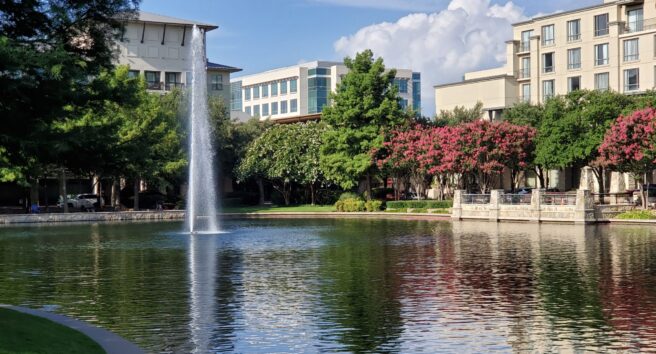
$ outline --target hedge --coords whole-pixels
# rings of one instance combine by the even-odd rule
[[[405,209],[409,208],[416,209],[447,209],[452,207],[453,203],[451,200],[442,201],[430,200],[405,200],[403,201],[387,201],[386,205],[388,209]]]

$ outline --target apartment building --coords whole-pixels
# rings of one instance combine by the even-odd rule
[[[513,39],[507,42],[507,63],[502,67],[489,70],[467,73],[462,82],[435,86],[436,110],[451,110],[457,106],[473,107],[477,101],[482,102],[486,118],[495,119],[507,108],[520,101],[542,103],[550,97],[581,89],[612,90],[628,94],[636,94],[656,87],[656,0],[605,0],[598,5],[536,18],[513,25]]]
[[[216,25],[165,16],[141,11],[135,19],[128,21],[118,43],[118,50],[117,63],[121,65],[129,65],[131,75],[144,75],[149,90],[157,92],[165,92],[177,87],[183,87],[191,83],[191,44],[192,28],[195,24],[206,32],[218,29]],[[238,68],[214,63],[208,61],[207,69],[208,73],[207,81],[209,94],[220,96],[228,103],[230,98],[229,82],[231,73],[242,71]]]
[[[231,114],[233,118],[242,119],[246,117],[260,117],[264,119],[271,119],[278,122],[292,122],[319,119],[324,106],[329,104],[329,93],[335,91],[342,77],[349,71],[342,62],[320,61],[314,61],[293,66],[276,69],[264,72],[231,79]],[[407,69],[397,69],[395,84],[399,89],[401,104],[405,107],[412,107],[419,112],[421,105],[420,91],[421,79],[420,74]]]

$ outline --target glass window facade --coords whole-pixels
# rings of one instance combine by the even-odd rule
[[[262,116],[266,117],[269,116],[269,104],[267,103],[263,104],[262,105]]]
[[[609,88],[609,73],[598,73],[600,74],[595,74],[594,78],[595,80],[595,89],[598,90],[603,91],[607,91]]]
[[[413,84],[412,82],[413,95],[412,93],[413,99],[413,110],[419,114],[420,114],[421,110],[421,74],[417,72],[412,73],[412,78]]]
[[[639,60],[639,40],[640,39],[636,38],[635,39],[625,40],[624,43],[624,61],[634,61]]]
[[[152,71],[145,71],[145,79],[147,86],[148,89],[155,90],[159,90],[161,89],[160,76],[160,72]]]
[[[244,99],[245,101],[249,101],[251,98],[251,88],[245,88],[244,91]]]
[[[328,101],[331,83],[330,82],[330,78],[326,77],[310,77],[308,80],[308,114],[318,113],[322,111],[323,107],[327,105]]]
[[[253,99],[259,99],[260,97],[260,87],[258,86],[253,86],[252,89],[252,93]]]
[[[609,15],[607,14],[601,14],[603,15],[598,15],[594,17],[594,30],[595,36],[599,36],[608,35],[609,33]]]
[[[628,32],[631,33],[641,31],[644,29],[643,14],[643,7],[637,8],[630,8],[627,12],[627,22],[626,24]]]
[[[545,80],[547,81],[543,81],[543,101],[545,101],[553,97],[554,97],[555,87],[555,81],[553,80]]]
[[[521,34],[521,38],[519,52],[525,52],[530,51],[530,40],[533,35],[533,30],[528,30],[530,31],[523,31]]]
[[[522,87],[522,94],[521,101],[524,102],[530,102],[531,94],[531,85],[529,84],[523,84]]]
[[[568,52],[568,69],[580,69],[581,67],[581,48],[576,48],[574,49],[569,49]]]
[[[223,89],[223,75],[221,74],[212,74],[211,77],[211,90],[216,91],[224,90]]]
[[[547,46],[554,45],[555,43],[555,26],[553,25],[542,26],[542,42],[543,46]]]
[[[244,111],[250,116],[252,113],[251,108],[250,106],[246,106]]]
[[[181,74],[180,72],[166,72],[165,75],[165,89],[168,90],[173,90],[171,89],[182,87]]]
[[[627,92],[634,91],[638,91],[639,89],[639,69],[636,68],[632,69],[624,70],[624,91]]]
[[[298,83],[297,79],[293,79],[289,81],[290,86],[289,89],[290,93],[296,93],[297,91],[297,83]]]
[[[140,75],[140,71],[138,70],[129,70],[128,73],[128,77],[131,78],[136,78]]]
[[[271,96],[277,96],[278,94],[278,83],[276,82],[272,83],[271,84]]]
[[[288,102],[286,101],[281,101],[280,104],[280,112],[281,114],[285,114],[288,113]]]
[[[271,105],[271,115],[277,115],[278,113],[278,102],[272,102]]]
[[[402,79],[394,79],[394,85],[398,88],[398,92],[401,93],[408,93],[408,80],[406,79],[400,78]]]
[[[331,72],[332,71],[328,68],[314,68],[308,70],[308,76],[313,76],[318,75],[329,76]]]
[[[290,100],[290,112],[293,113],[297,112],[298,110],[298,106],[297,99],[294,99]]]
[[[282,95],[287,94],[288,90],[288,81],[284,80],[280,82],[280,94]]]
[[[260,106],[258,105],[254,105],[253,108],[253,114],[254,116],[258,116],[259,118],[260,114]]]
[[[581,39],[580,22],[579,18],[576,20],[568,21],[567,24],[567,32],[568,30],[567,36],[569,42],[578,41]]]
[[[543,54],[543,73],[551,73],[555,71],[554,53],[547,53]]]
[[[241,81],[237,81],[230,84],[231,92],[231,110],[238,111],[242,111],[242,83]]]
[[[268,84],[264,84],[260,86],[261,88],[261,94],[263,98],[265,98],[269,96],[269,86]]]
[[[568,92],[570,92],[580,90],[581,77],[579,76],[575,76],[577,77],[569,77],[568,80]]]
[[[610,44],[607,43],[603,44],[595,45],[594,49],[595,53],[595,64],[596,66],[603,65],[608,65],[609,63],[609,45]]]
[[[401,109],[405,110],[406,109],[408,108],[408,100],[406,99],[401,98],[399,102]]]

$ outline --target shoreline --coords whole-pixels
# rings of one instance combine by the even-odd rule
[[[11,225],[48,225],[74,223],[107,222],[171,221],[182,221],[185,217],[185,210],[167,210],[165,211],[136,211],[114,212],[94,212],[27,214],[8,214],[0,215],[0,225],[6,226]],[[219,214],[220,217],[228,219],[364,219],[418,220],[428,220],[443,221],[452,220],[451,214],[409,213],[365,212],[242,212],[238,213],[228,212]],[[607,219],[594,224],[622,224],[645,225],[656,225],[656,220],[628,219]],[[513,223],[513,221],[499,221],[505,223]],[[518,221],[518,223],[525,223],[531,221]]]

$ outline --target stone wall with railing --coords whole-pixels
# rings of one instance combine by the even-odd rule
[[[595,214],[595,208],[593,196],[589,190],[581,190],[571,193],[550,193],[542,189],[535,189],[529,194],[508,194],[501,190],[492,190],[490,194],[468,194],[461,190],[455,192],[452,213],[452,219],[482,219],[492,221],[500,221],[504,220],[515,221],[548,222],[558,222],[593,223],[598,221]]]

